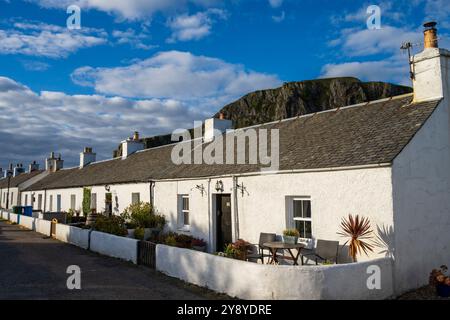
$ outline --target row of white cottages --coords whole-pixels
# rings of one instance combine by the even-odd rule
[[[378,247],[369,257],[360,256],[361,260],[388,255],[395,257],[395,272],[397,291],[402,291],[422,285],[431,269],[450,262],[450,77],[449,72],[450,52],[439,48],[428,48],[413,58],[415,74],[413,94],[346,107],[259,126],[257,129],[279,129],[279,170],[263,173],[258,165],[174,164],[171,158],[172,150],[178,144],[143,150],[143,145],[131,138],[123,142],[123,156],[111,160],[96,162],[92,150],[87,149],[81,155],[79,168],[62,169],[62,159],[53,156],[48,159],[46,170],[22,174],[11,180],[21,179],[10,190],[11,205],[32,205],[35,210],[54,211],[82,210],[83,188],[90,187],[92,193],[91,206],[99,211],[119,214],[132,203],[138,201],[151,202],[158,212],[165,215],[170,229],[179,232],[185,232],[207,241],[210,252],[221,250],[224,243],[241,238],[257,244],[260,232],[272,232],[281,235],[285,228],[298,228],[304,241],[311,243],[313,239],[344,240],[337,234],[341,220],[349,214],[357,214],[370,218],[372,228],[386,245]],[[223,131],[230,124],[227,120],[214,119],[207,122],[205,135],[214,127]],[[1,206],[5,206],[6,178],[0,181]]]

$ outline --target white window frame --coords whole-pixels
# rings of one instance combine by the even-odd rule
[[[132,206],[134,204],[139,204],[141,201],[140,192],[132,192],[131,195],[131,202]],[[138,201],[134,203],[133,200],[133,196],[136,195],[137,195]]]
[[[178,204],[179,209],[178,220],[178,226],[179,230],[184,231],[189,231],[190,229],[191,216],[190,211],[191,205],[190,200],[190,196],[187,194],[182,194],[178,195],[178,200],[179,206]],[[188,209],[184,211],[183,207],[184,199],[188,199]],[[187,212],[188,216],[189,224],[185,224],[185,215]]]
[[[70,209],[74,211],[76,210],[76,194],[71,194],[70,197]]]
[[[301,236],[303,235],[300,236],[300,240],[304,242],[308,242],[308,243],[312,241],[314,237],[313,232],[313,218],[312,201],[311,197],[303,196],[293,196],[288,198],[288,216],[287,227],[290,229],[296,229],[295,222],[296,221],[310,222],[311,224],[311,238],[305,238]],[[294,217],[294,202],[296,201],[308,201],[310,202],[311,212],[311,218],[306,218]],[[303,211],[303,207],[302,205],[302,209]]]

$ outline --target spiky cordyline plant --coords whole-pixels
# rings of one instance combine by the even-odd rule
[[[343,218],[340,224],[342,231],[337,233],[343,237],[350,238],[344,245],[349,243],[349,255],[355,263],[357,260],[357,255],[364,252],[367,256],[369,252],[373,252],[373,246],[370,242],[373,236],[373,233],[370,226],[370,220],[367,218],[361,217],[357,214],[355,218],[350,214],[347,218]]]

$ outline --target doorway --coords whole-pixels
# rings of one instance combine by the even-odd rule
[[[105,213],[107,216],[111,216],[112,214],[112,193],[106,193],[105,196]]]
[[[216,251],[223,251],[226,245],[232,243],[232,221],[231,198],[231,194],[225,194],[221,195],[216,195],[216,243]]]

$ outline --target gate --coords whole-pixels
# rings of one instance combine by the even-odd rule
[[[139,241],[138,250],[138,264],[147,266],[153,269],[157,268],[156,267],[156,243],[151,242],[147,241]]]

